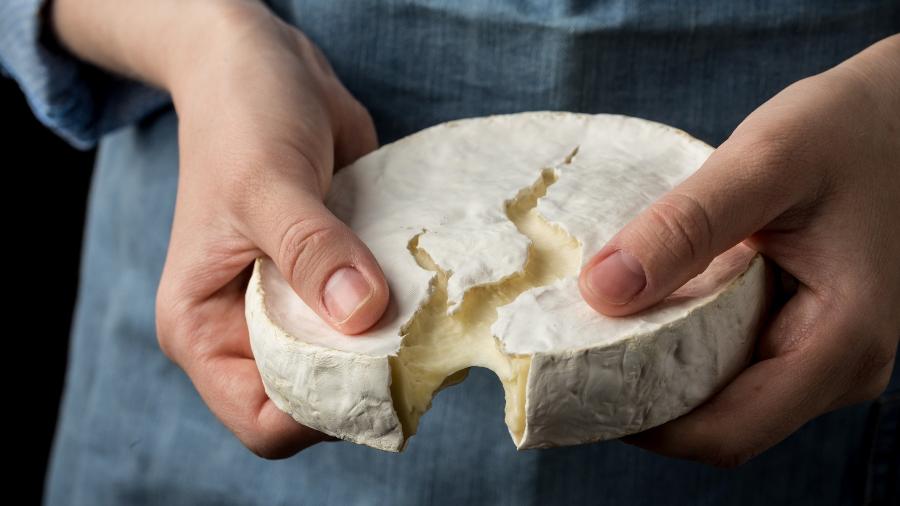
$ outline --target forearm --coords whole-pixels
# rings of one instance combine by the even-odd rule
[[[221,43],[230,22],[228,6],[236,2],[248,2],[252,0],[54,0],[51,6],[51,23],[57,37],[64,47],[80,58],[108,70],[143,81],[169,91],[176,87],[178,82],[176,78],[211,54],[209,50]]]

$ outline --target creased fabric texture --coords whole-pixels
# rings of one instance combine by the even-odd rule
[[[0,4],[0,71],[18,81],[35,116],[46,126],[75,147],[85,149],[94,146],[103,134],[133,123],[170,102],[168,94],[162,91],[135,81],[117,76],[80,61],[61,48],[50,31],[45,13],[47,0],[3,0]]]
[[[546,504],[837,505],[896,502],[898,372],[882,399],[820,416],[783,442],[739,469],[727,471],[660,457],[617,442],[516,453],[503,422],[502,388],[489,372],[475,368],[463,384],[440,392],[406,453],[396,455],[346,443],[320,444],[284,461],[265,461],[254,456],[211,414],[184,373],[160,353],[154,332],[154,299],[167,248],[177,184],[176,118],[170,108],[103,139],[91,190],[78,301],[65,394],[46,485],[46,504],[80,505],[131,504],[388,505],[453,504],[542,505]],[[586,1],[286,0],[271,3],[280,16],[301,28],[321,47],[346,85],[372,112],[383,143],[444,120],[505,112],[546,109],[629,114],[668,123],[718,145],[749,112],[788,84],[828,68],[900,28],[900,5],[894,1],[738,1],[734,2]]]

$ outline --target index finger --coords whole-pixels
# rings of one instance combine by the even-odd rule
[[[243,444],[256,454],[267,459],[286,458],[309,446],[328,438],[325,434],[302,425],[277,407],[267,394],[249,344],[249,333],[244,314],[245,276],[239,276],[218,292],[193,306],[194,316],[199,323],[191,336],[178,336],[199,344],[193,347],[195,353],[179,361],[207,405],[220,421],[240,439]]]
[[[814,417],[836,407],[835,402],[843,396],[854,372],[844,365],[857,362],[845,345],[847,332],[852,332],[854,322],[843,313],[832,311],[807,287],[800,287],[797,293],[782,310],[766,331],[759,344],[766,356],[746,369],[714,397],[690,413],[660,426],[624,439],[628,443],[668,456],[704,462],[723,467],[733,467],[746,461],[782,440]]]

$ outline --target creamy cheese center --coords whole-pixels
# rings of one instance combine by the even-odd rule
[[[506,203],[506,215],[519,231],[531,241],[524,270],[495,283],[473,287],[466,292],[458,309],[450,314],[447,286],[452,273],[443,271],[419,244],[419,233],[409,242],[408,248],[420,267],[436,273],[431,282],[429,298],[402,329],[403,343],[397,355],[390,357],[392,379],[391,388],[395,409],[401,422],[405,440],[416,433],[419,419],[430,407],[433,396],[442,388],[463,381],[469,367],[475,366],[488,368],[497,374],[503,385],[506,401],[505,418],[511,434],[517,445],[523,433],[525,421],[525,393],[531,357],[504,353],[502,344],[491,332],[491,325],[497,320],[497,309],[509,303],[529,289],[550,284],[561,278],[576,275],[581,265],[582,247],[578,240],[540,216],[535,209],[538,201],[556,181],[560,169],[546,168],[533,185],[520,191],[516,197]],[[489,252],[472,252],[472,254],[489,254]],[[574,151],[565,162],[571,161]]]

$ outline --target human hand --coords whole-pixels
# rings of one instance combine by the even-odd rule
[[[164,352],[185,370],[208,406],[247,447],[264,458],[287,457],[324,436],[295,422],[268,398],[251,352],[244,311],[244,295],[254,259],[268,254],[305,303],[336,329],[348,333],[362,332],[379,318],[388,301],[388,288],[377,262],[365,245],[322,204],[334,166],[341,167],[378,146],[370,115],[341,85],[321,53],[299,32],[255,5],[233,22],[233,35],[216,50],[216,58],[196,62],[197,68],[173,89],[179,121],[180,176],[171,240],[157,298],[158,339]]]
[[[797,290],[758,338],[755,362],[706,403],[681,418],[625,439],[631,443],[662,454],[729,467],[738,465],[785,438],[810,419],[842,406],[875,398],[887,387],[900,337],[900,123],[900,39],[899,34],[879,42],[833,69],[793,84],[754,111],[712,155],[697,172],[634,219],[587,264],[579,277],[582,296],[594,309],[616,317],[636,312],[655,304],[704,269],[715,256],[742,241],[770,258],[799,281]]]
[[[378,146],[370,114],[342,86],[322,54],[303,34],[275,17],[259,2],[131,2],[129,11],[116,1],[95,0],[91,9],[79,8],[75,2],[56,2],[56,23],[63,40],[76,52],[104,66],[141,78],[171,91],[179,119],[179,182],[170,242],[156,298],[156,321],[159,344],[165,354],[185,370],[210,410],[253,452],[265,458],[284,458],[326,437],[294,421],[268,398],[252,355],[244,311],[244,295],[255,258],[269,255],[300,297],[328,323],[344,333],[360,333],[379,319],[390,297],[383,274],[371,252],[322,202],[330,183],[333,167],[341,167]],[[91,31],[83,18],[93,12],[120,13],[135,24],[130,31],[113,22]],[[170,54],[158,55],[158,48],[145,52],[138,34],[145,30],[145,41],[158,41]],[[157,21],[170,32],[151,35],[145,24]],[[97,30],[116,32],[108,38],[121,44],[104,43]],[[195,19],[200,22],[183,31],[172,27]]]

